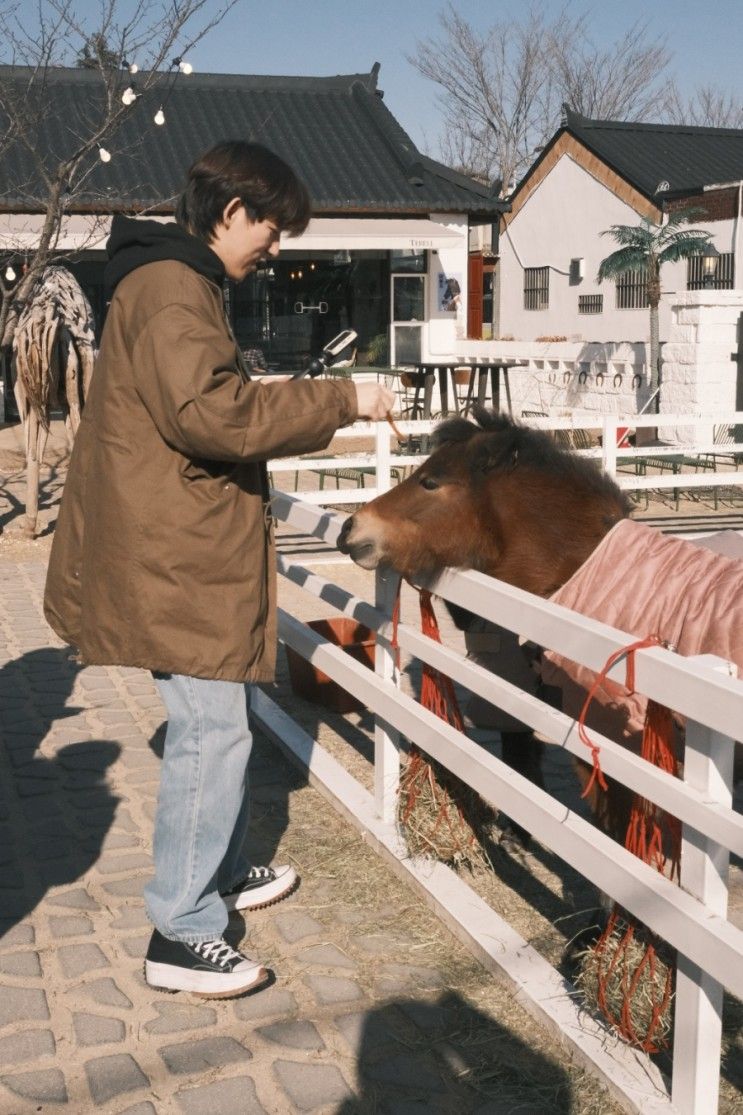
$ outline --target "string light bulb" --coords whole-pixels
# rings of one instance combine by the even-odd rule
[[[173,60],[172,65],[178,67],[181,73],[185,75],[189,75],[193,73],[193,68],[192,64],[178,57]]]
[[[4,277],[7,282],[11,283],[15,281],[17,276],[11,264],[8,264],[5,273]]]
[[[161,106],[156,113],[153,118],[155,124],[159,126],[164,125],[165,121],[165,117],[164,112],[162,106]]]
[[[121,99],[124,105],[128,106],[134,103],[137,97],[138,96],[131,85],[127,87],[122,95]]]
[[[100,160],[104,163],[107,163],[111,161],[111,154],[106,148],[101,145],[98,146],[99,156]]]
[[[139,69],[138,64],[133,63],[128,66],[129,73],[133,74],[138,73]]]

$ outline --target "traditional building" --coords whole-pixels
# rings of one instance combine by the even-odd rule
[[[369,75],[303,77],[206,74],[182,76],[136,99],[118,132],[106,141],[102,159],[93,157],[85,182],[72,191],[57,248],[80,280],[101,322],[105,312],[102,277],[111,214],[124,212],[170,220],[190,162],[220,139],[242,138],[264,143],[285,159],[308,185],[313,201],[313,218],[302,237],[282,240],[282,256],[227,292],[230,314],[241,346],[262,348],[269,362],[292,370],[341,329],[351,326],[359,333],[358,363],[410,363],[451,354],[467,329],[468,238],[470,227],[497,221],[505,204],[486,186],[453,171],[419,152],[384,103],[376,63]],[[0,157],[0,262],[16,266],[39,235],[44,188],[24,147],[14,143]],[[79,123],[91,119],[104,93],[99,75],[89,69],[50,68],[44,94],[50,106],[35,141],[44,158],[60,160],[78,143]],[[0,66],[0,82],[24,89],[30,71]],[[165,121],[159,127],[152,119],[159,108]]]

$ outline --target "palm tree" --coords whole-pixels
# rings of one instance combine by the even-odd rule
[[[615,278],[629,270],[645,270],[648,305],[650,310],[650,392],[657,392],[660,382],[659,337],[659,321],[658,308],[661,296],[660,270],[665,263],[678,261],[702,253],[710,242],[710,234],[700,229],[679,229],[679,225],[687,223],[698,215],[700,211],[686,209],[671,213],[666,223],[658,226],[645,217],[639,226],[614,225],[600,234],[611,235],[621,246],[600,263],[597,280],[600,284],[604,279]]]

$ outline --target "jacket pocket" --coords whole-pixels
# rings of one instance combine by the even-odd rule
[[[195,458],[184,458],[180,470],[182,477],[188,481],[197,481],[202,480],[227,482],[232,480],[237,467],[236,463]]]

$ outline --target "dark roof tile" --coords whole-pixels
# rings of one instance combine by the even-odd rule
[[[377,67],[368,75],[342,75],[320,78],[304,77],[201,74],[166,79],[159,93],[152,91],[136,101],[117,133],[104,143],[114,156],[108,164],[91,155],[84,190],[74,190],[70,210],[169,209],[182,189],[187,168],[196,157],[221,139],[244,138],[264,143],[288,161],[308,185],[316,214],[347,211],[374,213],[452,211],[493,219],[505,206],[488,188],[422,155],[386,107],[376,86]],[[60,68],[49,70],[50,108],[37,134],[37,148],[48,159],[65,157],[77,142],[75,122],[102,112],[102,83],[96,71]],[[0,208],[40,208],[32,199],[43,196],[28,155],[17,145],[0,157]],[[21,68],[0,67],[0,84],[11,83],[23,91],[30,72]],[[166,125],[157,127],[152,119],[162,99]]]
[[[737,182],[743,179],[743,130],[690,126],[591,120],[569,110],[566,114],[566,129],[628,181],[648,197],[653,198],[660,183],[667,182],[669,194],[695,193],[705,186]]]

